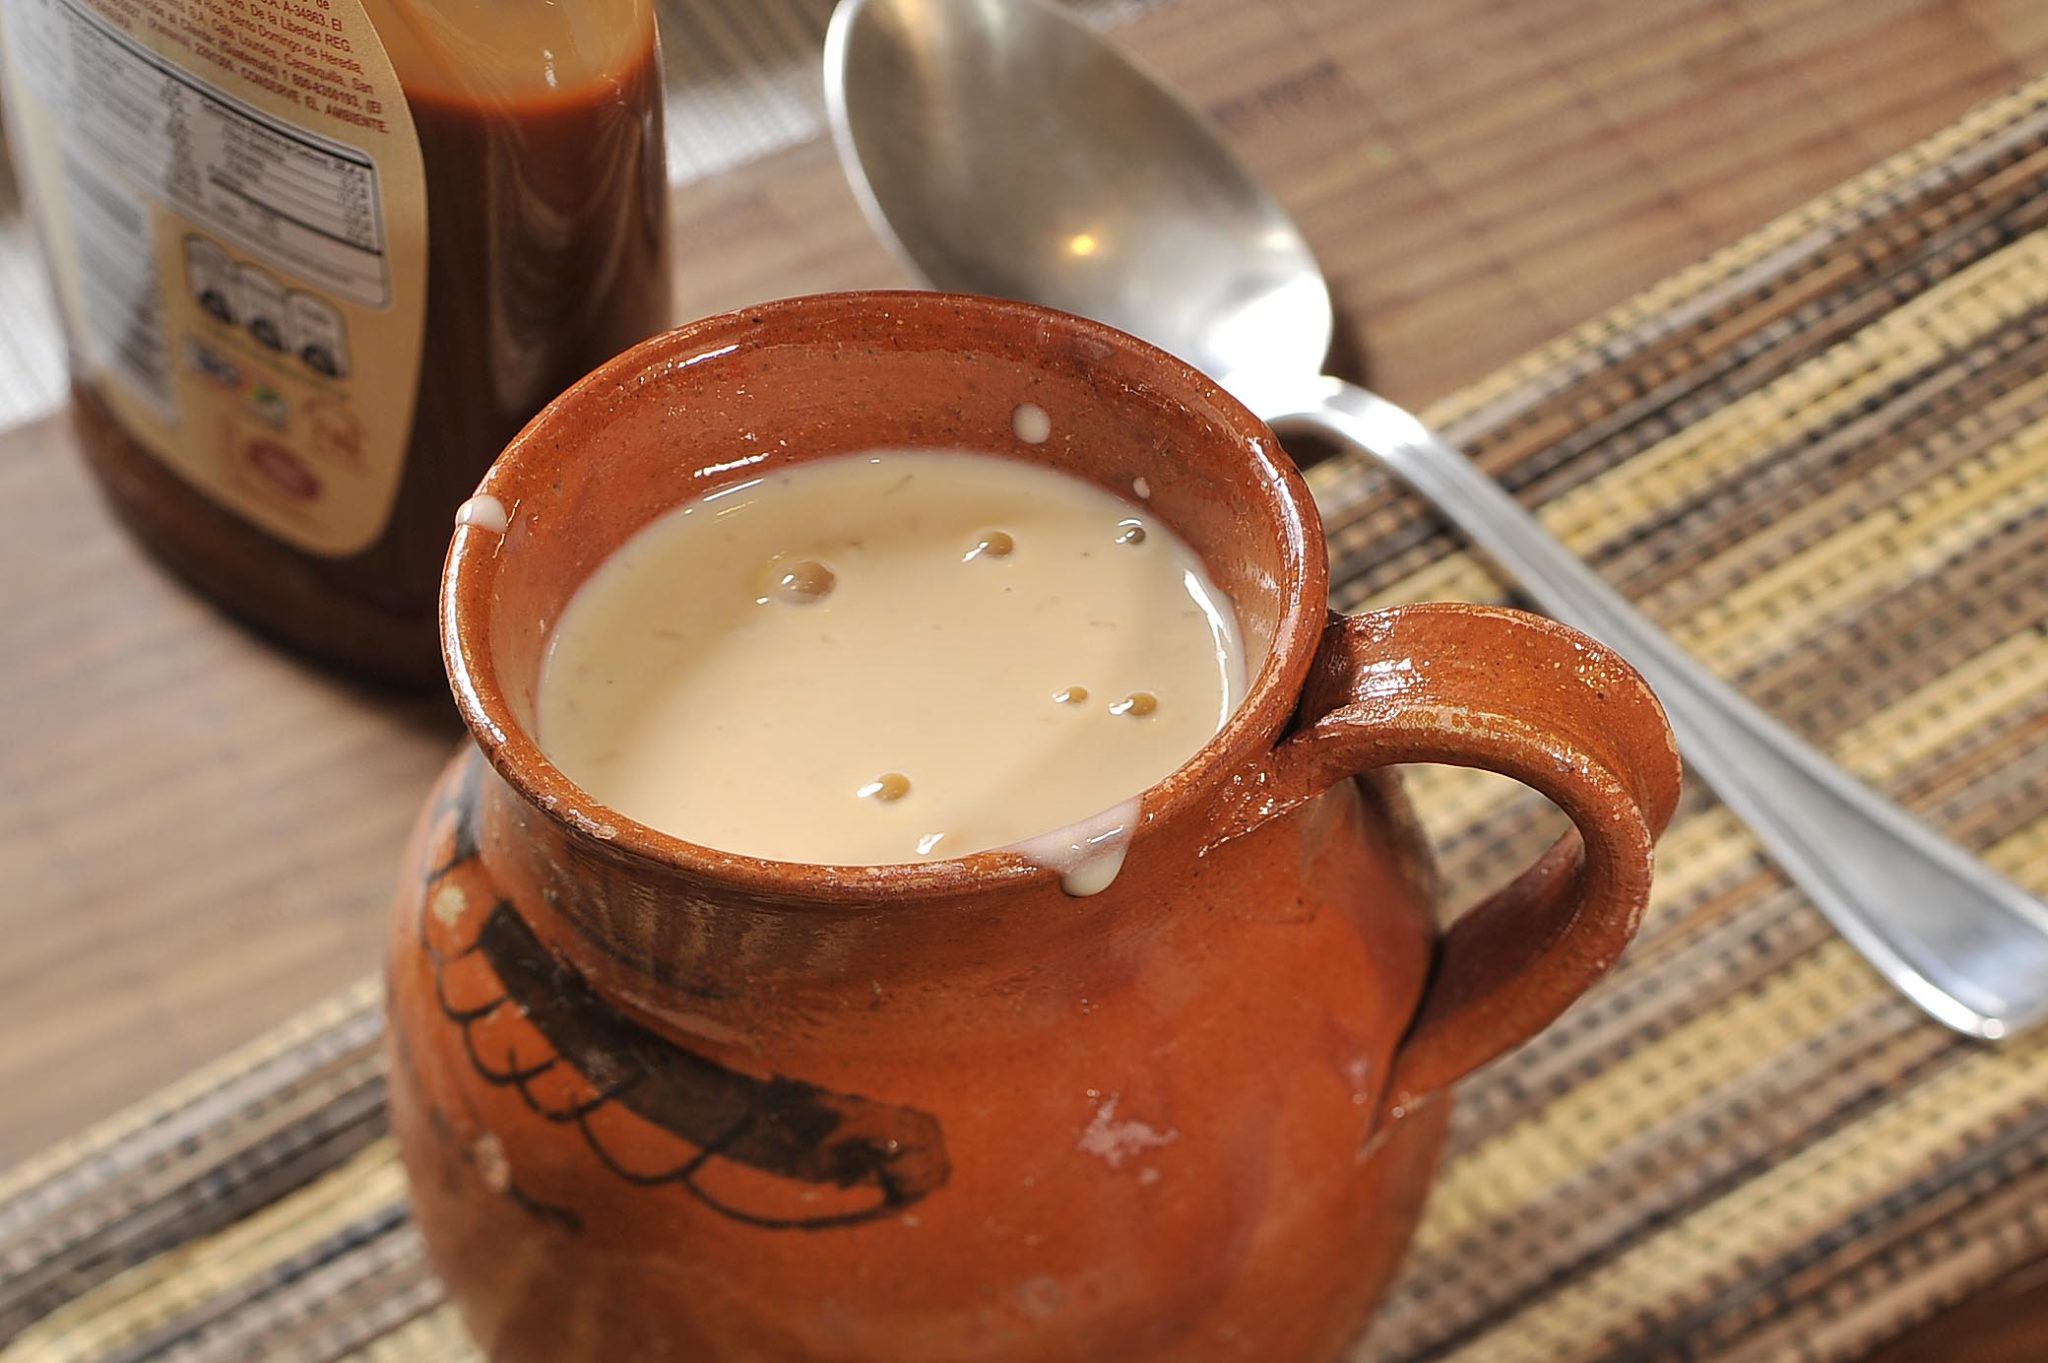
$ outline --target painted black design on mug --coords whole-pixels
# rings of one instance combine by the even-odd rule
[[[620,1179],[647,1188],[678,1187],[725,1218],[764,1229],[826,1229],[870,1222],[910,1206],[945,1184],[951,1171],[939,1124],[932,1115],[782,1076],[759,1077],[729,1068],[674,1043],[614,1011],[575,967],[548,951],[508,899],[469,907],[464,887],[486,888],[481,877],[456,876],[475,862],[479,845],[473,818],[482,763],[472,758],[441,807],[453,820],[441,843],[447,854],[427,872],[427,906],[420,919],[420,943],[432,967],[442,1015],[460,1028],[474,1073],[491,1086],[512,1089],[541,1120],[576,1128],[601,1166]],[[657,1161],[629,1159],[620,1146],[647,1144],[647,1125],[672,1138],[677,1149]],[[517,1042],[494,1033],[516,1027]]]
[[[529,1216],[540,1222],[570,1231],[583,1230],[582,1219],[572,1209],[544,1201],[530,1194],[504,1170],[492,1170],[486,1167],[477,1146],[462,1141],[454,1124],[443,1110],[429,1106],[425,1114],[443,1142],[453,1149],[458,1158],[487,1181],[502,1177],[504,1195]],[[462,1099],[472,1130],[481,1127],[483,1121],[465,1094]],[[401,1061],[406,1062],[408,1048],[403,1032],[397,1032]]]

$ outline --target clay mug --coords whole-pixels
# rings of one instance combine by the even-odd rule
[[[911,1362],[1334,1360],[1364,1325],[1415,1223],[1445,1131],[1447,1085],[1541,1030],[1606,970],[1632,935],[1681,773],[1661,709],[1637,674],[1593,640],[1533,615],[1465,605],[1413,606],[1332,619],[1319,521],[1304,483],[1264,425],[1190,366],[1113,329],[1029,306],[960,296],[881,293],[800,298],[706,320],[652,339],[600,368],[541,414],[496,461],[452,546],[442,599],[445,660],[475,747],[450,766],[414,834],[390,939],[391,1109],[431,1261],[487,1353],[506,1363],[809,1360]],[[790,463],[874,447],[972,448],[1048,465],[1149,502],[1201,555],[1240,613],[1252,682],[1237,714],[1195,758],[1145,793],[1122,873],[1099,895],[1069,897],[1056,874],[1003,850],[925,864],[851,868],[768,862],[688,844],[595,803],[552,766],[533,738],[535,687],[550,629],[581,582],[629,535],[678,503]],[[1533,785],[1570,815],[1577,832],[1439,936],[1429,857],[1388,768],[1407,761],[1483,766]],[[1050,414],[1051,438],[1032,445],[1013,435],[1013,412],[1028,401]]]

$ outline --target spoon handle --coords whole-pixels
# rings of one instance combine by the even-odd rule
[[[1307,427],[1374,457],[1425,498],[1518,582],[1541,608],[1611,645],[1638,669],[1662,698],[1687,759],[1838,931],[1914,1002],[1942,1023],[1974,1037],[2000,1039],[2048,1016],[2048,907],[1835,765],[1691,657],[1553,536],[1501,486],[1400,407],[1341,380],[1325,378],[1296,391],[1248,394],[1274,425]]]

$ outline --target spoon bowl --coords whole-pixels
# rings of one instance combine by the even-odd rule
[[[826,41],[826,100],[838,148],[870,222],[911,268],[942,289],[1025,299],[1105,321],[1185,358],[1213,376],[1319,372],[1332,340],[1331,298],[1309,246],[1285,210],[1236,156],[1207,116],[1100,39],[1078,18],[1051,6],[988,0],[850,0],[836,10]]]

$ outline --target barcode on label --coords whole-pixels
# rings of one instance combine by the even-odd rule
[[[82,342],[92,372],[115,374],[167,421],[175,418],[169,345],[166,337],[147,206],[124,187],[112,183],[78,157],[66,155],[64,164],[74,239],[79,253],[84,319]]]

